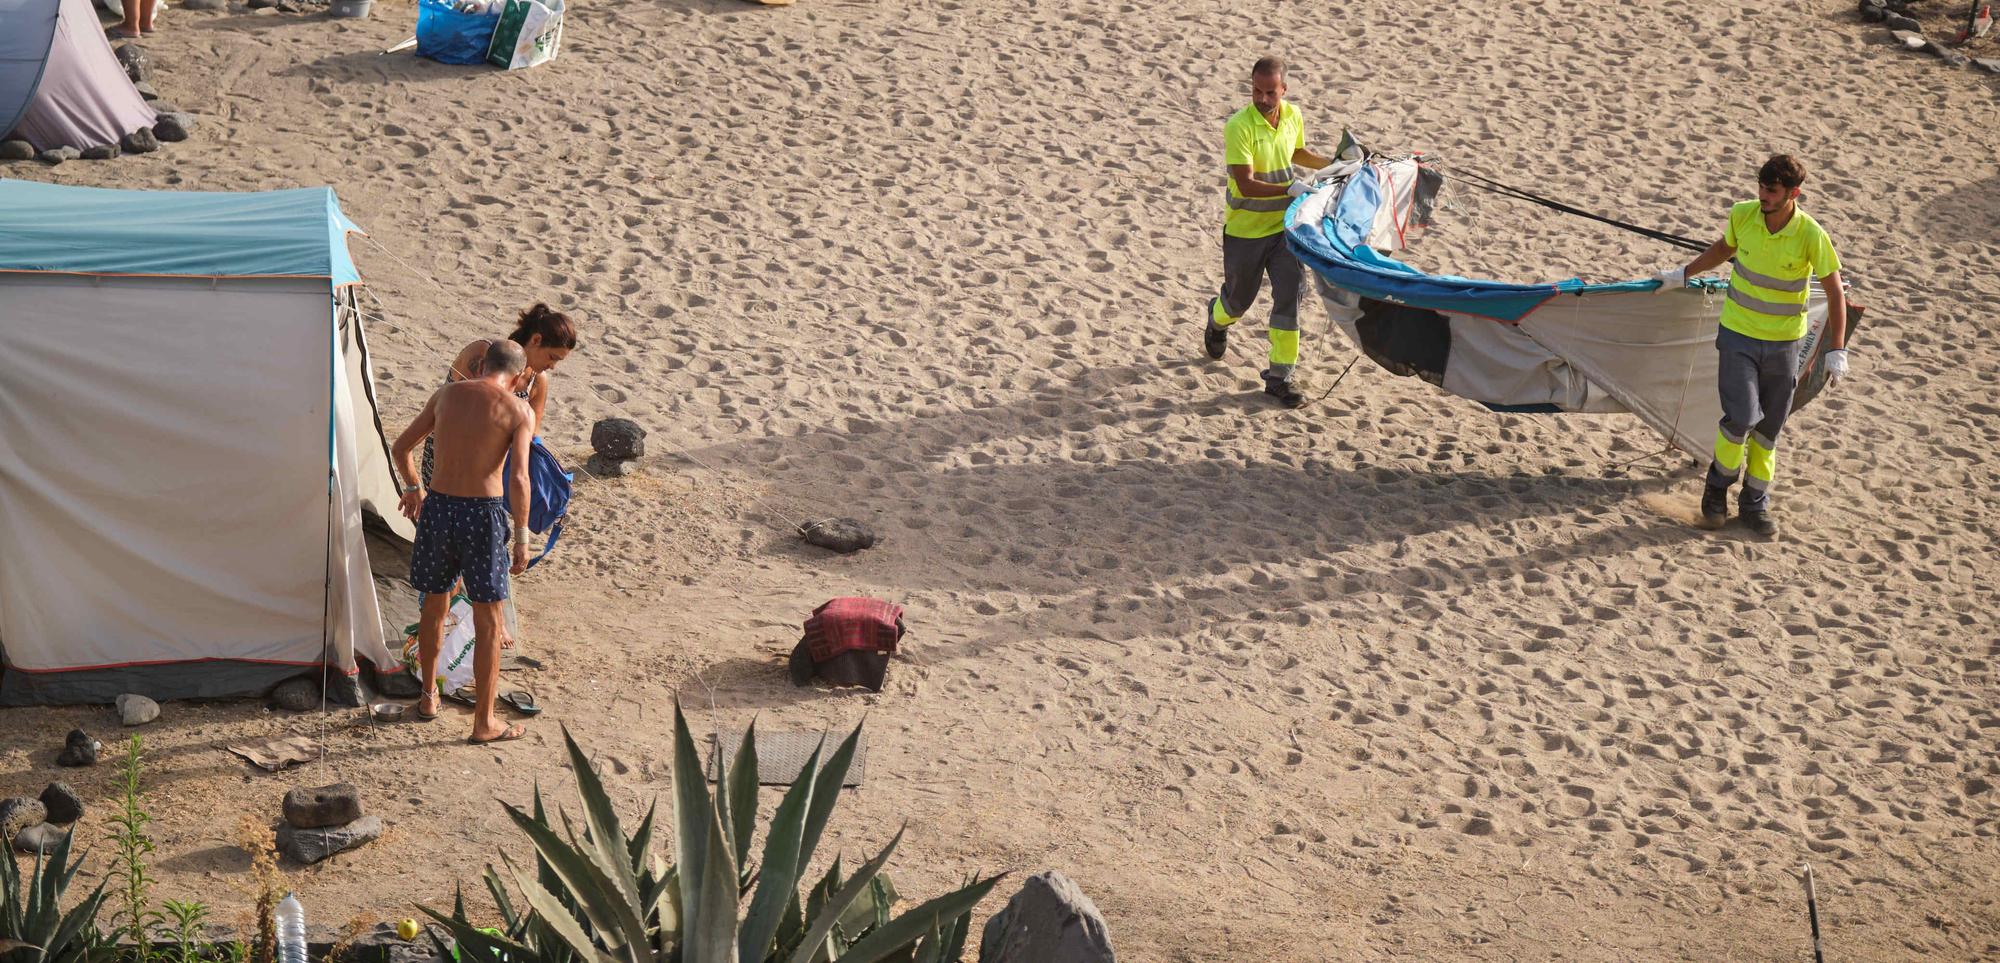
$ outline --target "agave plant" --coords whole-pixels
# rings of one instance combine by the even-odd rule
[[[100,941],[94,921],[104,899],[104,882],[65,913],[62,909],[63,898],[83,861],[69,862],[71,841],[67,835],[44,855],[36,855],[31,873],[24,881],[10,853],[0,852],[0,963],[82,963]]]
[[[420,906],[455,938],[459,963],[954,963],[962,957],[972,909],[1002,877],[980,879],[892,918],[888,912],[897,897],[880,870],[900,843],[902,832],[849,877],[838,860],[801,898],[800,887],[849,768],[862,730],[859,726],[820,765],[824,741],[779,802],[754,869],[750,856],[757,829],[758,772],[754,723],[731,764],[719,766],[713,796],[683,714],[676,704],[674,766],[674,861],[667,865],[651,852],[657,803],[627,837],[595,769],[565,728],[564,736],[581,803],[582,831],[562,812],[560,832],[548,817],[537,785],[531,813],[502,803],[535,848],[536,865],[531,876],[503,853],[502,862],[524,905],[518,908],[498,870],[489,865],[484,878],[505,926],[483,930],[467,920],[461,895],[450,917]]]

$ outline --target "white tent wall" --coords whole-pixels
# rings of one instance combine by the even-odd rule
[[[356,434],[380,447],[371,404],[363,417],[352,401],[326,279],[94,278],[44,274],[0,274],[0,645],[9,667],[0,680],[0,704],[106,702],[127,691],[163,699],[256,696],[290,675],[326,673],[332,702],[356,701],[355,656],[386,657],[359,522],[362,492],[394,483],[366,477]]]

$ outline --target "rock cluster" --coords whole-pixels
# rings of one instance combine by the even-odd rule
[[[621,418],[606,418],[594,423],[590,441],[595,452],[584,468],[595,477],[619,477],[628,473],[644,453],[645,429],[629,419]]]
[[[278,828],[277,841],[280,851],[300,864],[313,864],[337,853],[358,847],[379,837],[385,828],[379,817],[363,815],[358,789],[350,784],[341,783],[310,789],[296,789],[287,793],[282,803],[285,822]]]
[[[45,788],[39,798],[19,797],[0,800],[0,838],[10,843],[17,852],[28,855],[46,853],[70,834],[74,826],[84,815],[83,803],[74,791],[65,783],[52,783]]]

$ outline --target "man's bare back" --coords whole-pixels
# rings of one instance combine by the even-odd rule
[[[430,488],[436,492],[467,497],[490,497],[503,495],[505,482],[502,476],[506,458],[518,435],[529,431],[532,415],[526,403],[488,378],[449,383],[437,392],[428,405],[435,421],[430,433],[435,447],[435,466]]]

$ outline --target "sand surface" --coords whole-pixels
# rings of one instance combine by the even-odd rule
[[[133,188],[242,190],[329,183],[370,238],[354,248],[384,314],[369,332],[392,433],[418,409],[452,351],[540,298],[577,313],[586,345],[557,372],[545,435],[578,464],[594,419],[621,414],[651,430],[642,470],[622,480],[582,479],[566,544],[520,586],[524,651],[547,668],[509,674],[550,708],[523,744],[465,748],[466,722],[372,727],[355,714],[283,716],[250,704],[173,705],[146,731],[160,894],[214,900],[225,923],[241,916],[239,814],[273,817],[286,788],[352,780],[393,827],[385,841],[293,875],[315,923],[402,918],[414,900],[440,906],[516,836],[494,799],[525,800],[535,780],[568,799],[558,724],[588,745],[628,814],[669,789],[671,698],[684,699],[696,728],[869,729],[868,777],[836,813],[838,849],[870,854],[908,821],[892,871],[902,892],[924,899],[974,872],[1063,870],[1098,903],[1124,960],[1796,960],[1810,958],[1797,866],[1816,866],[1831,959],[1967,960],[2000,958],[1995,549],[2000,433],[2000,79],[1896,50],[1846,2],[1348,4],[805,1],[779,9],[722,0],[576,4],[559,61],[514,75],[376,53],[411,33],[412,5],[380,0],[370,21],[174,11],[151,42],[161,93],[204,118],[192,142],[112,162],[0,167],[0,176]],[[1200,307],[1218,282],[1222,120],[1245,100],[1247,64],[1268,49],[1297,61],[1290,88],[1315,144],[1330,148],[1342,127],[1644,224],[1711,238],[1767,153],[1790,149],[1813,164],[1808,207],[1833,234],[1870,324],[1854,338],[1854,377],[1790,423],[1781,466],[1782,542],[1692,531],[1698,476],[1685,458],[1613,470],[1659,445],[1633,418],[1500,416],[1363,363],[1313,408],[1281,412],[1256,394],[1265,301],[1218,364],[1199,356]],[[1686,255],[1639,237],[1460,191],[1413,260],[1508,280],[1637,278]],[[791,689],[781,663],[811,607],[845,593],[906,604],[912,637],[883,694]],[[0,710],[0,794],[38,791],[70,726],[119,736],[109,709]],[[324,740],[329,758],[285,776],[254,773],[221,746],[294,733]],[[789,526],[825,514],[867,519],[884,542],[850,558],[802,545]],[[1306,373],[1317,396],[1353,355],[1309,302]],[[106,818],[114,775],[104,766],[68,777]]]

